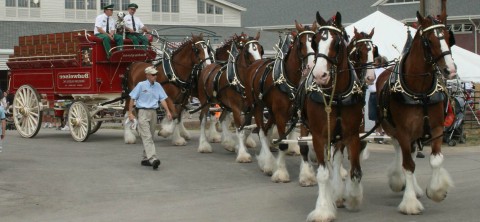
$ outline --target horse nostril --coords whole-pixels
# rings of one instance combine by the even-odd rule
[[[324,78],[327,76],[327,73],[323,73],[321,77]]]

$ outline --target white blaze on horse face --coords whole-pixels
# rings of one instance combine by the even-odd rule
[[[253,44],[248,44],[248,52],[252,55],[255,60],[260,60],[261,58],[260,52],[258,46],[256,44],[252,43]]]
[[[205,66],[211,64],[211,60],[210,59],[206,59],[210,57],[210,55],[208,51],[208,48],[206,44],[201,44],[201,46],[203,50],[206,60],[205,61]]]
[[[315,55],[314,50],[312,46],[312,37],[307,35],[306,48],[308,56],[307,59],[307,68],[311,68],[315,65],[314,63],[315,59]]]
[[[375,74],[374,69],[370,68],[367,68],[366,71],[365,77],[365,81],[368,83],[373,83],[376,77]],[[373,44],[370,42],[366,43],[368,44],[370,49],[367,54],[367,64],[373,64],[374,60],[373,50],[374,50]]]
[[[446,70],[448,73],[448,79],[453,79],[457,74],[456,67],[451,54],[448,54],[443,57],[445,61],[446,69]],[[435,36],[437,36],[440,40],[440,44],[442,53],[445,53],[449,51],[450,50],[442,32],[438,30],[435,31]]]
[[[317,57],[315,65],[312,71],[313,76],[315,81],[317,85],[323,85],[327,84],[330,78],[331,74],[329,69],[328,68],[328,61],[323,57]],[[322,40],[319,41],[317,49],[317,54],[322,54],[328,56],[330,46],[333,42],[333,36],[329,34],[328,30],[322,34]]]

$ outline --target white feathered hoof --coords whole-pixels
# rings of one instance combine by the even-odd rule
[[[217,133],[218,134],[210,135],[208,138],[209,142],[212,143],[220,143],[221,141],[221,135]]]
[[[164,138],[165,138],[169,137],[172,133],[173,132],[168,130],[162,129],[158,131],[158,136],[160,136]]]
[[[213,150],[210,144],[206,142],[202,142],[199,146],[197,150],[200,153],[212,153],[213,151]]]
[[[249,153],[245,153],[243,154],[239,154],[236,159],[236,162],[241,163],[248,163],[252,162],[252,158],[250,154]]]
[[[187,142],[183,137],[178,137],[180,138],[172,139],[172,145],[179,146],[184,146],[188,143]]]
[[[400,192],[404,190],[405,188],[405,176],[403,172],[403,171],[394,170],[390,170],[388,174],[389,185],[390,189],[394,192]]]
[[[329,212],[318,210],[317,209],[313,211],[309,213],[309,214],[306,221],[309,222],[330,222],[335,220],[335,216],[334,213],[330,212]]]
[[[223,142],[221,143],[225,150],[229,151],[230,152],[234,152],[235,150],[235,141],[233,140],[223,140],[225,141],[221,141]]]
[[[398,208],[399,212],[403,213],[401,214],[412,215],[418,215],[422,213],[424,209],[423,205],[421,203],[418,199],[414,198],[411,198],[407,200],[403,199]]]
[[[271,180],[276,183],[286,183],[290,182],[290,180],[288,172],[285,170],[276,170],[273,175],[272,174]]]
[[[446,198],[448,191],[452,186],[453,188],[453,182],[450,176],[447,171],[443,168],[439,168],[439,173],[433,176],[426,190],[426,194],[428,198],[436,202],[440,202],[444,200]]]

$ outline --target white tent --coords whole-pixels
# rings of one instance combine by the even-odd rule
[[[374,35],[372,41],[378,46],[380,54],[387,57],[390,60],[398,57],[403,49],[403,47],[407,38],[407,26],[400,22],[386,15],[379,11],[377,11],[364,18],[346,27],[347,33],[353,37],[354,27],[357,28],[357,32],[362,32],[370,33],[371,29],[375,27]],[[462,81],[469,81],[480,82],[480,56],[457,46],[452,46],[452,54],[457,66],[457,71]],[[412,38],[416,31],[417,30],[410,27]]]

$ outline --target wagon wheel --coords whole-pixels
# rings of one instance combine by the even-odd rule
[[[103,122],[104,121],[93,121],[92,119],[91,123],[90,134],[93,134],[97,132],[100,128]],[[100,118],[103,116],[97,113],[92,117],[95,119]]]
[[[71,106],[69,110],[68,117],[68,126],[69,124],[71,134],[74,140],[81,142],[86,141],[90,134],[91,122],[90,112],[89,114],[88,107],[82,102],[74,102]]]
[[[43,112],[41,106],[41,99],[39,94],[36,89],[29,85],[22,85],[17,91],[14,98],[13,105],[13,117],[16,129],[22,137],[33,138],[38,132],[41,127],[42,117]]]

